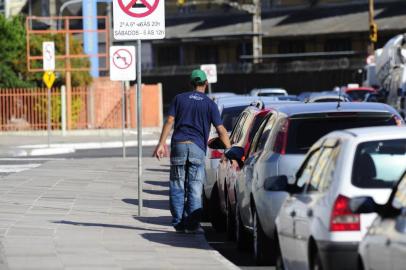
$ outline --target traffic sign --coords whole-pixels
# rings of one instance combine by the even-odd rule
[[[165,5],[164,0],[113,0],[113,9],[114,31],[114,38],[118,40],[139,40],[162,39],[165,37]]]
[[[51,42],[43,42],[43,70],[46,71],[54,71],[55,69],[55,46],[53,41],[49,41]]]
[[[216,65],[214,64],[204,64],[206,65],[201,65],[200,69],[204,71],[205,72],[207,77],[208,83],[216,83],[217,81],[217,72]]]
[[[136,60],[135,55],[135,46],[111,46],[110,49],[110,79],[113,81],[131,81],[136,79],[136,69],[135,64]]]
[[[56,78],[54,72],[50,71],[46,71],[45,73],[44,71],[43,77],[43,81],[49,90],[50,89],[51,89],[54,83]]]

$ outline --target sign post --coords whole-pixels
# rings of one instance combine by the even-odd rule
[[[113,0],[113,14],[114,28],[113,35],[116,40],[137,40],[137,105],[136,115],[137,123],[138,149],[138,215],[141,216],[143,204],[142,197],[142,188],[143,184],[142,175],[142,117],[141,113],[142,97],[141,93],[142,89],[141,70],[141,40],[163,39],[165,36],[165,5],[164,0]]]
[[[55,69],[55,47],[54,42],[47,41],[49,42],[43,42],[43,70],[45,71],[43,75],[43,81],[47,87],[47,141],[48,149],[50,146],[50,142],[51,120],[51,89],[54,82],[56,78],[53,72]]]
[[[125,135],[125,106],[126,102],[125,91],[125,81],[131,81],[136,79],[135,64],[136,60],[135,53],[135,46],[110,46],[110,79],[113,81],[122,81],[122,136],[123,158],[127,157],[126,156]]]
[[[211,84],[213,83],[217,83],[217,69],[215,64],[204,64],[206,65],[201,65],[200,69],[204,71],[206,74],[208,82],[208,93],[211,94],[212,94]]]

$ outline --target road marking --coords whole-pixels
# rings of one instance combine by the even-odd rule
[[[41,166],[41,164],[23,164],[21,165],[0,165],[0,173],[16,173],[28,170]]]

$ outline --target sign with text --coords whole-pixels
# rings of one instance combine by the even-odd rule
[[[111,46],[110,49],[110,79],[113,81],[132,81],[136,79],[136,67],[135,50],[135,46]]]
[[[204,64],[206,65],[201,65],[200,69],[204,71],[206,74],[208,83],[217,83],[217,72],[216,65],[214,64]]]
[[[165,5],[164,0],[113,0],[114,39],[119,40],[142,40],[163,39],[165,36]]]
[[[55,69],[55,46],[53,41],[48,41],[50,42],[43,42],[43,70],[46,71],[54,71]]]

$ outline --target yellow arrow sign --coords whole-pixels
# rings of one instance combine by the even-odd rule
[[[43,77],[43,81],[49,90],[53,85],[53,82],[54,84],[56,78],[54,73],[52,71],[48,71],[44,73]]]

